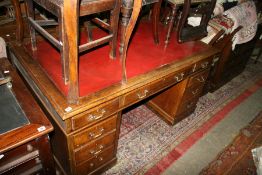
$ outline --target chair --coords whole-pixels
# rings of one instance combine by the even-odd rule
[[[170,22],[168,26],[168,30],[165,43],[168,44],[173,26],[174,25],[174,21],[178,7],[183,5],[182,13],[180,15],[178,20],[177,29],[177,38],[179,43],[195,40],[201,39],[207,35],[207,26],[213,12],[215,6],[216,0],[168,0],[168,2],[171,6],[172,10],[170,17]],[[191,16],[196,17],[200,17],[201,19],[199,25],[195,26],[188,25],[188,18]]]
[[[130,21],[131,14],[133,10],[135,0],[122,0],[122,4],[121,9],[122,16],[120,26],[121,34],[120,49],[120,53],[124,52],[123,51],[125,36],[124,34],[126,30],[127,26]],[[162,1],[163,0],[142,0],[142,2],[141,6],[151,5],[151,4],[153,5],[152,12],[152,26],[154,42],[157,44],[159,43],[158,32],[158,25],[160,9]],[[139,10],[138,14],[140,12],[140,8]],[[135,23],[132,25],[135,25],[136,21]]]
[[[28,16],[28,20],[30,28],[30,32],[32,47],[33,51],[37,49],[36,45],[36,41],[35,30],[40,33],[56,47],[60,51],[63,77],[65,84],[67,84],[69,80],[70,69],[75,71],[71,73],[75,75],[72,77],[73,85],[71,87],[72,90],[76,89],[74,86],[78,84],[77,72],[78,54],[103,44],[109,42],[110,48],[110,58],[116,58],[117,34],[119,17],[120,9],[120,1],[118,0],[48,0],[26,0]],[[109,24],[98,18],[93,18],[92,21],[99,25],[110,33],[104,37],[79,45],[79,32],[78,34],[79,26],[79,17],[95,14],[106,11],[110,11],[110,19]],[[35,18],[35,9],[34,11],[36,5],[41,7],[45,10],[49,12],[56,17],[57,17],[57,21],[52,19],[46,19],[40,20]],[[57,38],[50,34],[48,31],[44,29],[44,26],[49,26],[52,25],[58,25],[59,36]],[[76,91],[74,96],[78,96]],[[74,65],[74,68],[70,67]]]

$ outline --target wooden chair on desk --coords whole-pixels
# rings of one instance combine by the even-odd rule
[[[131,20],[130,21],[131,14],[133,10],[139,10],[138,15],[140,11],[140,8],[143,6],[150,5],[152,4],[153,5],[152,14],[152,26],[154,42],[157,44],[159,43],[158,32],[158,25],[160,9],[162,1],[163,0],[142,0],[141,3],[143,3],[138,5],[141,5],[141,7],[137,7],[139,6],[135,5],[135,1],[137,0],[122,0],[122,4],[121,9],[122,16],[120,26],[121,33],[120,50],[121,54],[123,50],[125,37],[126,37],[125,34],[126,29],[129,22],[133,23],[135,21]]]
[[[141,10],[142,6],[153,4],[152,20],[152,24],[154,41],[157,45],[159,43],[158,32],[158,24],[160,12],[160,8],[161,6],[162,0],[122,0],[122,4],[121,8],[122,18],[120,26],[121,30],[120,46],[120,50],[122,65],[122,83],[126,83],[127,79],[126,70],[126,58],[127,50],[130,39],[132,33],[136,23]]]
[[[57,48],[58,48],[60,52],[62,65],[63,77],[65,84],[70,83],[70,72],[73,67],[72,76],[74,83],[73,87],[77,86],[77,81],[78,54],[103,44],[109,42],[110,48],[110,58],[116,58],[117,34],[119,17],[120,9],[120,0],[50,0],[26,0],[27,5],[28,17],[28,21],[30,25],[31,40],[32,44],[32,49],[37,50],[36,43],[35,30],[39,32]],[[98,18],[92,18],[92,21],[97,24],[101,27],[108,31],[109,34],[101,38],[79,45],[79,32],[78,34],[79,26],[79,17],[101,13],[100,12],[110,11],[110,19],[109,24]],[[38,20],[35,17],[35,6],[41,6],[45,10],[49,12],[57,18],[57,21],[48,19]],[[58,39],[49,33],[49,32],[43,28],[51,25],[58,25],[59,34]],[[77,92],[73,93],[77,95]]]
[[[178,18],[177,29],[177,38],[179,43],[195,40],[201,39],[207,35],[207,26],[213,12],[215,6],[216,0],[168,0],[168,2],[171,6],[172,10],[170,16],[170,21],[168,27],[168,31],[166,37],[166,42],[165,40],[166,45],[169,43],[170,37],[173,27],[175,19],[176,14],[179,6],[183,6],[182,12]],[[188,19],[190,16],[193,17],[200,17],[200,24],[196,26],[188,25]]]

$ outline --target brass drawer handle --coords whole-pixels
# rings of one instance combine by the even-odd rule
[[[198,93],[199,89],[194,90],[196,91],[192,91],[192,94],[195,95]]]
[[[174,77],[178,83],[179,82],[182,81],[183,77],[184,77],[184,73],[181,73],[180,76],[176,76]]]
[[[145,89],[142,95],[142,92],[141,94],[137,93],[138,98],[141,99],[147,96],[147,94],[149,91]]]
[[[203,82],[205,82],[205,79],[202,75],[200,78],[196,78],[198,81],[202,83]]]
[[[89,133],[89,137],[93,139],[100,137],[103,133],[104,132],[104,128],[101,128],[99,133],[97,134],[96,134],[92,132]]]
[[[99,145],[98,147],[100,148],[96,151],[94,150],[90,150],[90,154],[95,155],[99,154],[101,151],[102,153],[102,151],[104,147],[103,145]]]
[[[99,110],[100,114],[101,115],[96,115],[98,116],[91,114],[88,116],[88,120],[91,121],[97,120],[103,117],[106,112],[105,108],[104,110],[103,108],[100,112]]]
[[[208,62],[205,62],[201,64],[202,69],[203,68],[206,68],[208,66]]]

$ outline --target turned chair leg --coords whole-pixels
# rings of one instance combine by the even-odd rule
[[[30,18],[34,20],[35,18],[33,3],[31,0],[27,0],[26,3],[27,10],[27,14],[28,18]],[[33,51],[37,50],[36,44],[36,40],[35,31],[34,27],[29,24],[30,36],[32,48]],[[28,23],[30,23],[29,21]]]
[[[58,18],[59,30],[60,50],[60,59],[62,67],[62,77],[64,81],[65,84],[68,84],[69,77],[68,58],[68,45],[66,41],[65,43],[66,37],[65,39],[64,26],[64,21],[62,17],[60,15]]]
[[[170,21],[168,25],[168,28],[166,37],[165,44],[167,46],[169,42],[172,30],[173,30],[174,23],[175,19],[175,14],[176,16],[177,9],[176,5],[172,5],[171,9],[172,7],[170,18],[169,17]]]
[[[91,26],[91,22],[89,21],[85,21],[84,23],[84,27],[86,31],[87,37],[87,41],[89,42],[93,41],[92,32],[92,30],[90,26]]]
[[[109,44],[110,48],[110,57],[111,59],[115,59],[116,57],[117,39],[118,25],[119,18],[119,15],[118,15],[120,11],[120,2],[121,1],[117,0],[115,7],[110,13],[110,21],[111,31],[113,35],[113,37]]]
[[[123,9],[122,11],[122,15],[120,23],[120,45],[119,49],[120,55],[122,55],[124,46],[125,34],[127,26],[131,16],[132,10]]]

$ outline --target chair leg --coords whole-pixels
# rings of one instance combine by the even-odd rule
[[[64,81],[65,84],[68,84],[69,77],[68,62],[68,45],[66,41],[64,30],[64,23],[63,16],[62,18],[60,14],[58,18],[59,27],[59,31],[60,47],[60,56],[62,68],[62,77]]]
[[[18,0],[11,0],[11,1],[13,5],[15,10],[16,24],[17,27],[16,32],[16,37],[17,43],[21,45],[23,41],[24,33],[24,27],[21,11],[20,4]]]
[[[91,23],[90,21],[86,21],[85,20],[84,25],[87,35],[87,41],[89,42],[93,41],[92,32],[92,30],[90,26],[91,26],[90,22]]]
[[[120,1],[118,0],[116,0],[116,4],[114,9],[110,12],[110,21],[111,31],[113,35],[113,37],[109,44],[110,48],[110,55],[109,55],[111,59],[115,59],[116,55],[117,41],[118,24],[119,19],[120,7]]]
[[[176,5],[172,5],[171,9],[172,7],[170,18],[169,17],[170,21],[168,25],[168,29],[166,37],[165,44],[167,46],[169,42],[170,38],[174,23],[176,12],[177,10]]]
[[[162,0],[160,0],[156,3],[154,3],[153,7],[152,20],[153,30],[154,42],[157,44],[159,44],[159,35],[158,31],[159,27],[158,27],[160,15],[160,11]]]
[[[121,56],[122,55],[124,46],[125,36],[125,32],[129,21],[131,16],[132,10],[133,9],[129,10],[131,9],[123,9],[121,10],[122,14],[120,25],[120,46],[119,51]]]
[[[35,29],[30,24],[30,22],[27,23],[29,23],[30,37],[32,46],[32,50],[34,51],[37,50],[36,43]],[[26,3],[27,10],[27,14],[28,18],[36,19],[35,18],[34,11],[33,2],[31,0],[27,0]]]

